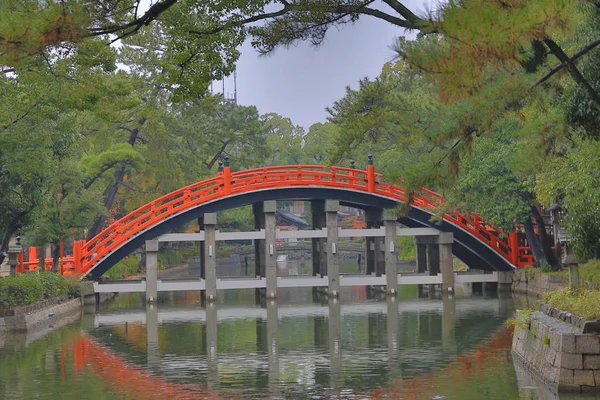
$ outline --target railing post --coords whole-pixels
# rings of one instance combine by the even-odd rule
[[[349,177],[348,182],[350,186],[354,186],[356,183],[355,179],[354,179],[356,176],[356,172],[354,171],[355,167],[355,161],[353,160],[350,161],[350,166]]]
[[[18,254],[17,259],[18,261],[17,272],[21,273],[25,272],[24,258],[24,251],[22,247],[19,253]]]
[[[73,265],[76,276],[82,273],[81,268],[81,253],[82,241],[74,241],[73,244]]]
[[[222,173],[223,183],[224,194],[229,194],[231,191],[231,172],[228,157],[225,157],[224,160],[223,175]]]
[[[516,267],[518,267],[519,253],[519,247],[518,232],[514,231],[510,233],[509,233],[508,237],[510,249],[510,262]]]
[[[367,176],[367,188],[368,192],[374,192],[375,190],[375,185],[376,181],[375,176],[375,172],[373,162],[373,157],[372,155],[368,155]]]

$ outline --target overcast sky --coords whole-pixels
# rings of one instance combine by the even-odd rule
[[[237,75],[238,103],[244,105],[256,105],[260,113],[274,112],[289,118],[296,124],[304,126],[306,129],[315,122],[325,122],[327,114],[325,108],[344,95],[346,86],[356,87],[359,79],[366,76],[374,77],[379,74],[384,63],[394,57],[390,47],[395,37],[406,34],[404,30],[383,21],[364,15],[357,24],[344,26],[341,30],[333,29],[328,32],[325,42],[318,49],[305,42],[289,49],[279,48],[272,56],[260,57],[248,42],[243,46],[241,58],[238,62]],[[411,0],[402,2],[420,15],[425,9],[425,0]],[[233,94],[233,77],[226,80],[225,91]],[[215,83],[214,88],[215,92],[222,92],[221,83]]]

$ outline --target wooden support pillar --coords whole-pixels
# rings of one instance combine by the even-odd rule
[[[265,271],[264,267],[265,257],[265,239],[254,239],[255,265],[255,277],[265,277]],[[254,226],[256,230],[265,229],[265,221],[263,215],[264,211],[263,202],[252,204],[254,219]]]
[[[312,264],[313,268],[312,273],[313,276],[323,276],[327,275],[326,256],[326,239],[320,238],[312,238]],[[326,228],[325,205],[325,200],[311,200],[312,227],[314,229]]]
[[[205,289],[204,296],[206,300],[211,301],[216,300],[217,292],[216,251],[216,235],[217,213],[206,213],[202,218],[202,223],[204,230],[204,234],[205,238],[204,243],[204,271]]]
[[[338,221],[339,201],[327,200],[325,206],[327,234],[327,252],[326,259],[328,282],[328,293],[330,297],[338,297],[340,290],[339,265],[339,257],[338,246],[339,242],[338,233]]]
[[[438,243],[432,243],[427,245],[428,272],[430,276],[434,276],[440,273],[440,248]],[[436,239],[434,236],[434,240]]]
[[[452,232],[441,232],[438,238],[439,248],[439,256],[440,268],[442,275],[442,291],[445,293],[450,292],[454,292],[454,274],[453,265],[452,246],[454,241]]]
[[[159,248],[159,244],[158,240],[148,240],[145,242],[146,258],[146,303],[152,303],[156,302],[158,290],[157,289],[157,265],[158,263],[157,256]]]
[[[383,275],[384,271],[384,263],[382,259],[381,248],[381,238],[373,237],[368,237],[366,240],[366,274],[369,275],[375,273],[377,277]],[[366,227],[369,229],[381,227],[382,219],[382,210],[375,208],[365,210]]]
[[[427,245],[418,241],[418,237],[415,237],[414,240],[416,248],[416,264],[418,273],[424,273],[428,270],[427,263]]]
[[[263,202],[263,215],[265,230],[264,252],[265,256],[264,260],[266,284],[266,294],[267,298],[273,299],[277,297],[277,267],[276,260],[277,256],[276,251],[276,201],[272,200]]]
[[[395,216],[387,212],[384,215],[385,238],[383,247],[384,255],[386,281],[386,293],[389,295],[395,296],[398,290],[397,267],[397,256],[396,241],[397,233],[396,226],[397,224]]]

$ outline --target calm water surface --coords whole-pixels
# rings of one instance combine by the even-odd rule
[[[407,286],[396,301],[373,298],[362,288],[343,291],[341,301],[327,301],[306,290],[281,291],[277,304],[256,302],[253,290],[223,292],[216,306],[203,306],[197,292],[162,294],[156,306],[146,308],[139,295],[119,296],[113,303],[46,334],[42,332],[0,338],[0,398],[9,399],[264,399],[555,399],[522,372],[516,373],[510,353],[511,336],[502,324],[513,315],[515,305],[511,298],[478,297],[445,299],[418,298],[415,289]]]

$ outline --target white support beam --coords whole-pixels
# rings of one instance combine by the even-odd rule
[[[158,292],[181,291],[198,291],[205,290],[205,283],[204,279],[184,281],[170,280],[165,281],[159,280],[158,283]]]
[[[422,284],[420,285],[429,284],[442,284],[442,275],[440,274],[435,275],[421,274],[398,274],[398,285],[417,284]]]
[[[205,241],[205,235],[203,231],[196,233],[172,233],[164,234],[158,237],[158,242],[179,242],[200,241]]]
[[[378,277],[374,275],[340,275],[340,284],[342,287],[359,286],[382,286],[386,284],[386,279],[385,275],[380,276]]]
[[[216,241],[227,241],[242,240],[261,239],[265,239],[265,229],[261,229],[259,231],[239,232],[224,232],[216,231]]]
[[[230,289],[247,289],[266,288],[266,278],[256,278],[252,277],[248,278],[243,278],[217,278],[216,286],[217,290]]]
[[[286,231],[276,230],[276,239],[287,239],[294,238],[298,239],[313,238],[327,238],[327,231],[325,227],[321,229],[310,230],[290,231]]]
[[[367,229],[343,229],[339,228],[338,237],[342,238],[343,237],[385,237],[385,230],[384,226],[379,228]]]
[[[322,277],[318,276],[281,276],[277,278],[277,287],[280,288],[305,287],[327,287],[328,283],[328,277],[326,276]]]
[[[97,293],[146,293],[146,281],[132,281],[130,282],[101,283],[94,282],[94,291]]]
[[[490,274],[476,274],[470,273],[454,272],[455,278],[455,283],[468,283],[491,282],[499,282],[499,276],[498,272],[493,272]]]
[[[405,228],[397,227],[397,236],[436,236],[440,235],[440,231],[436,229],[427,227],[425,228]]]

